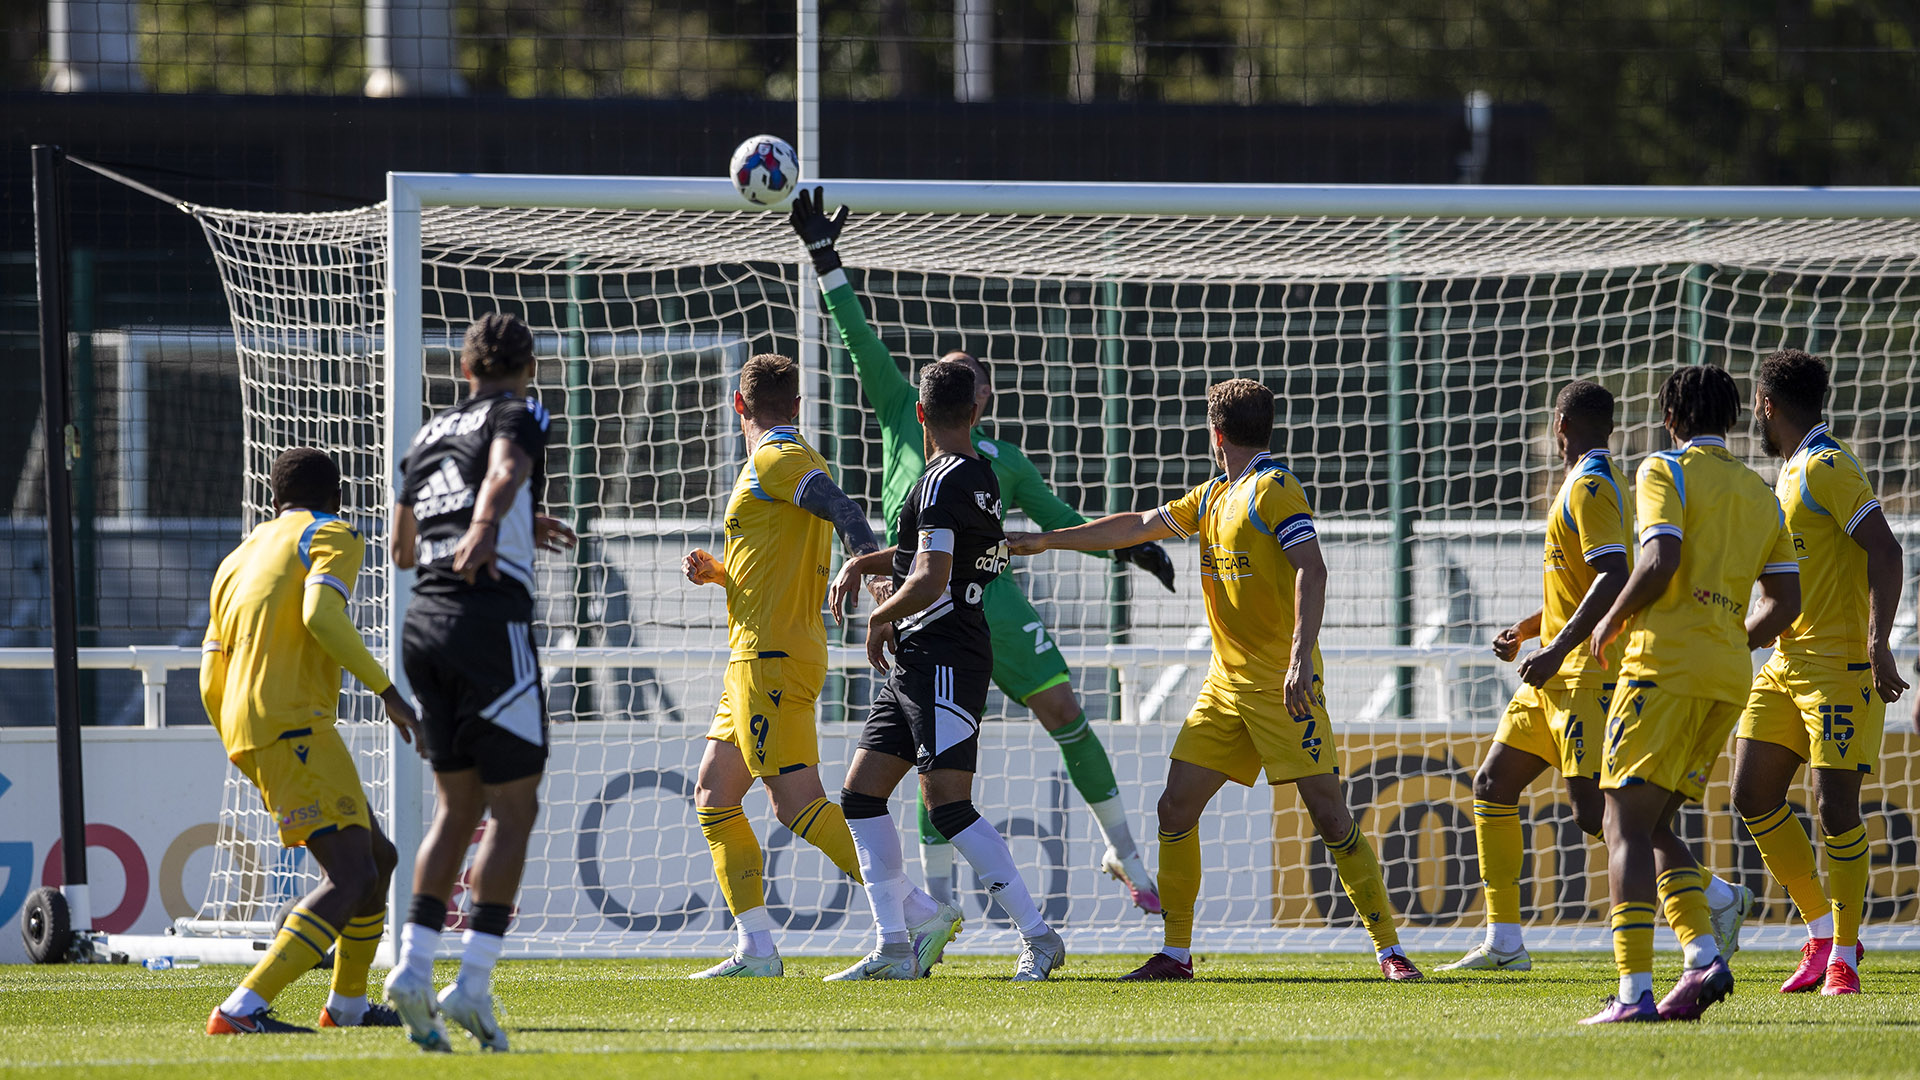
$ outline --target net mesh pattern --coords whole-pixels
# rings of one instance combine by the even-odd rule
[[[1915,356],[1920,337],[1920,222],[1904,220],[1211,218],[1170,209],[1160,216],[855,214],[840,247],[869,317],[905,371],[956,347],[993,361],[996,397],[986,427],[1023,449],[1061,500],[1089,516],[1165,503],[1209,476],[1204,389],[1226,377],[1260,378],[1280,399],[1274,451],[1305,483],[1331,570],[1325,634],[1329,706],[1360,819],[1381,853],[1398,908],[1413,926],[1473,937],[1482,920],[1469,784],[1517,678],[1485,649],[1494,632],[1538,607],[1544,514],[1563,471],[1550,429],[1552,396],[1573,377],[1601,381],[1620,401],[1613,450],[1629,471],[1666,442],[1654,396],[1676,364],[1723,363],[1746,388],[1767,351],[1798,346],[1831,360],[1833,429],[1856,450],[1900,534],[1915,511]],[[882,440],[848,356],[818,316],[782,214],[520,208],[423,210],[422,392],[429,411],[458,400],[457,342],[475,314],[512,310],[534,327],[541,364],[535,390],[555,414],[543,504],[581,529],[580,551],[541,563],[539,605],[555,754],[514,933],[521,950],[633,952],[723,948],[731,934],[690,800],[724,661],[724,596],[680,576],[682,553],[720,546],[720,521],[744,452],[729,400],[739,365],[756,352],[799,354],[805,365],[803,427],[851,494],[879,518]],[[392,456],[384,441],[385,207],[331,214],[276,215],[200,209],[230,300],[246,395],[247,515],[267,514],[267,464],[290,445],[318,445],[342,458],[348,514],[382,553]],[[1134,834],[1150,850],[1166,752],[1204,673],[1207,642],[1195,547],[1171,541],[1177,591],[1107,560],[1058,552],[1014,569],[1053,643],[1073,661],[1073,687],[1113,759]],[[1159,936],[1096,869],[1103,844],[1052,743],[1024,708],[993,694],[978,803],[1008,832],[1036,895],[1085,948],[1147,947]],[[1226,790],[1207,815],[1199,942],[1210,947],[1358,944],[1330,862],[1286,787]],[[1577,944],[1604,946],[1605,861],[1547,777],[1526,802],[1528,920]],[[747,803],[769,853],[767,885],[789,947],[858,951],[871,929],[862,899],[819,854],[783,830],[756,794]],[[271,820],[236,773],[224,793],[220,855],[203,915],[214,920],[261,920],[313,879],[311,865],[278,850]],[[1913,841],[1920,786],[1910,727],[1891,716],[1884,769],[1869,782],[1875,922],[1913,923],[1920,882]],[[1784,925],[1792,910],[1729,809],[1724,763],[1704,806],[1683,820],[1714,868],[1763,895],[1760,918]],[[819,711],[825,780],[837,784],[875,683],[852,656],[859,625],[844,630]],[[393,770],[375,699],[350,687],[341,705],[380,813]],[[385,559],[369,558],[351,610],[377,652],[387,650]],[[1742,421],[1730,444],[1770,480],[1778,469]],[[976,890],[967,901],[989,929],[969,943],[992,948],[1009,933]],[[552,663],[566,649],[596,650],[581,667]]]

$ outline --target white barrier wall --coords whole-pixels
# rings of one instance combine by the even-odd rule
[[[113,933],[160,933],[177,917],[196,915],[205,896],[213,858],[222,783],[229,765],[211,727],[164,730],[89,728],[84,731],[89,876],[97,928]],[[50,728],[0,730],[0,962],[26,962],[18,926],[21,905],[32,888],[60,883],[58,791],[54,731]]]

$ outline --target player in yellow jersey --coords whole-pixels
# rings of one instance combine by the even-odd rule
[[[1166,787],[1158,803],[1160,855],[1157,879],[1166,923],[1165,946],[1126,980],[1190,979],[1192,926],[1202,873],[1198,824],[1208,802],[1228,780],[1250,786],[1264,769],[1269,785],[1293,784],[1335,862],[1343,886],[1372,940],[1382,972],[1393,981],[1422,977],[1399,945],[1395,920],[1373,848],[1352,817],[1339,776],[1337,749],[1325,703],[1318,641],[1324,609],[1327,572],[1307,499],[1298,478],[1269,454],[1274,415],[1274,394],[1259,382],[1238,378],[1209,388],[1208,411],[1213,457],[1223,472],[1170,504],[1146,512],[1117,514],[1068,529],[1007,537],[1016,554],[1033,555],[1050,549],[1110,550],[1171,537],[1197,537],[1201,545],[1202,583],[1214,654],[1203,688],[1172,749]]]
[[[1828,393],[1828,370],[1822,361],[1800,350],[1780,350],[1767,357],[1760,368],[1755,404],[1767,452],[1787,459],[1774,489],[1796,543],[1803,603],[1800,615],[1779,637],[1776,652],[1755,679],[1737,730],[1733,799],[1773,876],[1787,889],[1808,928],[1801,961],[1781,992],[1820,990],[1827,995],[1859,993],[1858,962],[1863,952],[1857,939],[1871,866],[1859,798],[1863,778],[1877,769],[1885,710],[1906,688],[1888,642],[1903,577],[1903,554],[1858,459],[1832,435],[1822,417]],[[1801,762],[1809,765],[1819,821],[1825,837],[1831,898],[1820,886],[1810,839],[1786,799]]]
[[[1635,486],[1640,555],[1626,586],[1589,639],[1590,653],[1604,662],[1617,638],[1628,635],[1607,725],[1601,782],[1609,856],[1610,918],[1620,989],[1603,1010],[1582,1023],[1692,1019],[1732,992],[1733,979],[1713,932],[1706,877],[1689,849],[1671,827],[1682,804],[1698,800],[1744,702],[1751,679],[1751,652],[1791,624],[1800,607],[1799,568],[1783,514],[1764,482],[1727,450],[1724,435],[1739,418],[1740,396],[1731,376],[1716,366],[1680,367],[1659,392],[1664,424],[1676,448],[1654,454],[1641,465]],[[1656,897],[1685,952],[1685,970],[1672,990],[1655,1006],[1651,986]],[[1756,581],[1762,598],[1747,611]]]
[[[1585,641],[1625,585],[1630,569],[1627,541],[1633,529],[1626,484],[1606,446],[1614,426],[1614,395],[1596,383],[1579,380],[1563,388],[1555,403],[1554,437],[1567,471],[1549,512],[1545,538],[1543,607],[1496,637],[1492,647],[1502,660],[1513,661],[1523,641],[1537,637],[1542,645],[1520,661],[1521,684],[1507,709],[1473,783],[1473,815],[1489,918],[1486,940],[1443,970],[1531,970],[1521,930],[1520,878],[1524,853],[1519,797],[1531,782],[1551,766],[1563,776],[1579,828],[1600,837],[1603,802],[1599,789],[1600,741],[1624,643],[1614,645],[1604,666],[1587,653]]]
[[[366,998],[367,973],[383,933],[389,878],[398,856],[372,816],[350,751],[334,726],[343,667],[380,696],[388,717],[416,747],[416,715],[364,644],[345,610],[365,553],[362,538],[340,515],[340,474],[332,459],[318,449],[300,448],[281,453],[270,470],[276,517],[257,527],[219,566],[212,589],[200,678],[202,700],[230,758],[258,789],[286,847],[305,847],[324,872],[323,881],[292,910],[267,953],[208,1019],[208,1034],[301,1033],[311,1030],[274,1019],[270,1004],[282,989],[337,947],[331,994],[319,1017],[320,1026],[398,1026],[395,1012]]]
[[[698,549],[685,556],[682,569],[694,584],[719,584],[726,588],[730,653],[723,690],[699,773],[695,798],[697,816],[712,851],[718,881],[737,925],[738,941],[732,956],[693,978],[780,976],[784,968],[773,939],[774,923],[764,899],[762,850],[740,804],[756,778],[765,786],[778,821],[823,852],[856,881],[862,880],[853,840],[841,808],[826,797],[820,777],[814,708],[826,674],[827,647],[822,605],[828,584],[832,534],[836,529],[851,556],[874,551],[879,547],[863,512],[831,479],[826,462],[798,433],[799,367],[790,357],[768,354],[749,358],[732,401],[750,454],[726,506],[724,559]],[[937,904],[918,891],[908,908],[925,967],[937,959],[959,928],[959,910]]]

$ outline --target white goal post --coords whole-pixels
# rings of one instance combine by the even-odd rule
[[[1243,373],[1269,382],[1284,401],[1276,448],[1310,488],[1335,572],[1325,653],[1344,763],[1415,943],[1449,946],[1476,937],[1481,921],[1466,787],[1514,678],[1487,653],[1486,638],[1539,602],[1540,518],[1559,472],[1544,425],[1551,394],[1572,377],[1598,377],[1622,402],[1616,448],[1631,469],[1659,440],[1651,394],[1674,363],[1719,361],[1743,378],[1769,349],[1792,344],[1835,357],[1835,429],[1859,448],[1891,516],[1913,513],[1906,445],[1920,430],[1920,190],[1099,184],[823,180],[827,201],[855,209],[842,252],[877,331],[907,367],[963,342],[995,363],[997,434],[1021,445],[1068,502],[1088,515],[1153,505],[1204,476],[1204,384]],[[244,371],[250,479],[288,445],[317,444],[345,457],[350,511],[380,551],[394,468],[423,418],[458,393],[448,359],[466,317],[499,306],[534,325],[553,425],[555,505],[588,515],[596,562],[543,568],[544,664],[558,691],[554,773],[513,940],[525,954],[685,952],[723,948],[727,924],[685,796],[725,651],[713,598],[676,584],[678,552],[710,535],[741,454],[724,398],[740,359],[755,350],[824,358],[804,372],[807,428],[878,516],[878,436],[782,211],[749,210],[726,179],[390,173],[385,205],[335,214],[257,214],[198,208],[227,287]],[[1114,761],[1138,836],[1149,843],[1164,754],[1207,657],[1193,552],[1176,549],[1179,592],[1092,560],[1050,555],[1022,573]],[[1350,947],[1359,940],[1290,792],[1228,788],[1210,815],[1198,942],[1213,948]],[[1141,949],[1158,937],[1093,870],[1092,825],[1039,727],[1000,697],[979,804],[1009,818],[1032,883],[1080,949]],[[1544,779],[1529,794],[1529,917],[1543,946],[1605,947],[1602,865]],[[1885,782],[1877,791],[1874,939],[1920,945],[1920,867],[1911,851],[1920,795],[1920,742],[1891,716]],[[857,895],[751,802],[789,951],[857,951],[868,923]],[[218,867],[200,928],[250,924],[310,870],[271,852],[265,817],[234,782],[222,814],[236,853]],[[402,911],[427,807],[427,774],[382,735],[365,694],[343,698],[376,800],[402,854],[393,910]],[[844,765],[865,687],[856,650],[838,647],[823,710],[823,767],[830,790]],[[1720,785],[1692,826],[1715,867],[1766,892]],[[370,557],[353,610],[382,649],[399,640],[408,580]],[[1757,941],[1790,940],[1776,885]],[[962,944],[993,949],[1010,939],[992,917]],[[1736,439],[1736,451],[1768,470],[1756,441]],[[911,802],[894,804],[910,836]]]

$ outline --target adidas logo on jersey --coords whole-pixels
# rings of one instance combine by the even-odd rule
[[[476,493],[469,488],[451,460],[447,460],[422,486],[415,498],[414,507],[416,519],[425,520],[460,511],[473,505]]]

